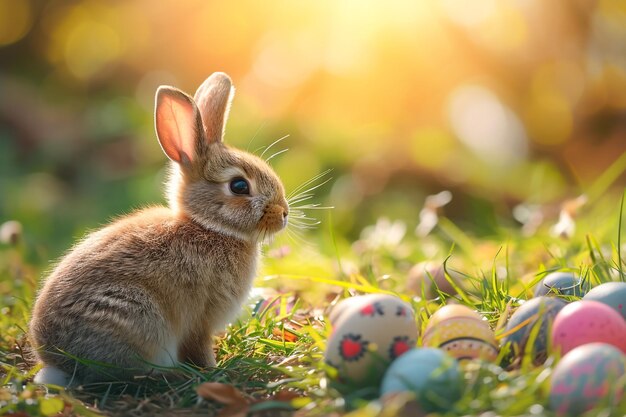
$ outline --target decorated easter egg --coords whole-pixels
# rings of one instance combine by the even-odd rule
[[[422,339],[423,345],[442,349],[457,360],[474,359],[495,360],[498,354],[497,346],[494,334],[487,322],[483,320],[479,314],[462,305],[446,305],[433,314],[429,320]]]
[[[328,340],[325,355],[325,361],[337,370],[338,377],[341,382],[353,386],[378,386],[384,372],[391,362],[416,345],[418,329],[411,306],[400,299],[396,297],[381,294],[376,297],[366,296],[365,301],[359,297],[353,297],[352,301],[344,309],[333,324],[333,330]]]
[[[296,304],[296,296],[285,294],[275,294],[273,295],[264,297],[259,299],[255,304],[252,312],[254,316],[263,318],[267,315],[277,317],[283,315],[291,315]]]
[[[549,405],[559,415],[579,415],[602,403],[610,407],[617,405],[623,397],[624,391],[623,379],[626,374],[626,360],[623,354],[613,346],[602,343],[592,343],[577,347],[565,355],[554,369],[550,384]],[[621,377],[622,382],[618,383]]]
[[[533,356],[535,363],[542,363],[547,356],[547,348],[550,335],[549,331],[556,316],[561,309],[568,304],[560,298],[543,296],[530,299],[522,304],[511,316],[507,323],[502,341],[503,345],[507,343],[511,343],[511,348],[515,356],[520,356],[530,348]],[[532,346],[527,345],[529,339],[533,340]]]
[[[427,297],[437,297],[438,291],[447,294],[452,295],[457,293],[454,287],[449,280],[453,281],[455,285],[460,286],[463,278],[461,274],[452,270],[448,270],[449,276],[447,277],[442,263],[430,262],[420,262],[412,267],[408,272],[406,285],[408,290],[415,294],[420,295],[424,294]]]
[[[385,398],[399,393],[410,392],[414,394],[421,409],[427,412],[444,410],[450,407],[461,397],[462,387],[462,376],[457,361],[442,350],[431,348],[414,348],[392,363],[385,373],[381,386],[381,397]]]
[[[621,314],[624,319],[626,319],[626,282],[608,282],[597,286],[589,291],[583,298],[583,300],[592,300],[601,302],[613,308]]]
[[[555,318],[552,329],[552,344],[554,349],[559,349],[562,355],[581,345],[597,342],[611,344],[626,353],[626,323],[618,312],[606,305],[596,301],[586,300],[571,303],[562,308]]]
[[[361,305],[391,298],[395,300],[397,297],[385,294],[365,294],[367,295],[356,296],[344,299],[336,304],[330,312],[328,316],[328,320],[331,325],[334,325],[343,314],[344,312],[357,305]]]
[[[547,274],[542,281],[539,282],[535,288],[534,297],[548,295],[564,295],[582,297],[586,291],[586,287],[582,280],[572,273],[568,272],[559,271]]]

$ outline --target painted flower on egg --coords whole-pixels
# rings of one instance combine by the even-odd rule
[[[361,358],[364,354],[367,349],[369,342],[362,339],[361,335],[350,334],[346,334],[342,339],[339,345],[339,354],[344,360],[349,361],[355,361]]]

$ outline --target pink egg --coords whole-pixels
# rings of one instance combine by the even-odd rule
[[[561,309],[554,321],[552,331],[552,344],[554,349],[559,349],[562,355],[577,347],[585,344],[598,342],[610,344],[626,353],[626,323],[618,312],[603,303],[585,300],[571,303]]]

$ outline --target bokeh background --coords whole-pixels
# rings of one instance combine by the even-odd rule
[[[453,197],[445,213],[472,233],[488,237],[500,224],[520,225],[513,215],[516,205],[552,207],[588,191],[590,198],[622,189],[625,179],[618,168],[599,186],[597,182],[626,152],[626,3],[620,0],[442,0],[398,1],[352,0],[241,2],[189,0],[175,2],[70,0],[0,0],[0,221],[15,219],[25,225],[25,238],[40,251],[41,260],[60,255],[76,237],[133,208],[164,201],[161,190],[166,159],[156,142],[152,118],[154,91],[159,84],[170,84],[191,92],[214,70],[229,72],[238,88],[225,138],[230,144],[253,151],[289,134],[276,150],[290,148],[272,161],[288,189],[331,167],[333,180],[317,190],[319,203],[332,205],[332,228],[340,235],[355,239],[365,226],[384,216],[415,226],[427,195],[450,189]]]

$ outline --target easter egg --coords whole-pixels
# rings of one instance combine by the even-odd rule
[[[254,316],[262,318],[262,319],[269,315],[270,316],[277,317],[283,315],[291,315],[296,304],[296,297],[285,294],[276,294],[274,295],[260,298],[255,304],[252,311]]]
[[[544,361],[547,355],[547,350],[548,340],[550,336],[549,330],[557,314],[567,303],[561,299],[554,297],[547,297],[543,296],[530,299],[522,304],[511,316],[505,328],[504,337],[502,341],[503,345],[507,343],[511,343],[511,348],[515,356],[520,356],[530,348],[535,362],[540,363]],[[527,346],[530,337],[534,338],[532,346]],[[536,326],[540,326],[536,331]]]
[[[474,359],[495,360],[498,354],[497,346],[494,334],[487,322],[483,320],[479,314],[462,305],[446,305],[433,314],[429,320],[422,339],[423,345],[442,349],[457,360]]]
[[[597,286],[589,291],[583,298],[583,300],[592,300],[600,302],[613,308],[621,314],[624,319],[626,319],[626,282],[608,282]]]
[[[367,295],[356,296],[344,299],[336,304],[333,308],[328,316],[328,320],[331,325],[334,325],[343,314],[344,312],[348,310],[352,307],[357,305],[366,304],[369,302],[374,302],[382,300],[389,298],[398,299],[395,297],[390,295],[382,294],[365,294]]]
[[[356,387],[373,386],[378,386],[385,370],[392,361],[416,345],[418,329],[411,306],[400,299],[389,295],[380,294],[375,297],[371,296],[359,297],[353,297],[333,324],[333,330],[328,340],[325,355],[325,362],[337,369],[337,375],[340,382]]]
[[[432,348],[414,348],[393,362],[386,372],[381,385],[381,397],[385,398],[398,393],[409,392],[413,393],[421,409],[428,412],[444,410],[449,407],[461,397],[462,387],[462,376],[457,361],[441,350]]]
[[[554,349],[560,349],[562,356],[576,347],[584,344],[597,342],[611,344],[626,353],[626,323],[618,312],[606,305],[596,301],[586,300],[571,303],[562,308],[554,320],[552,331],[552,344]]]
[[[438,291],[451,295],[458,293],[448,279],[451,279],[458,287],[462,280],[462,275],[452,270],[448,270],[449,277],[446,277],[444,268],[442,263],[430,262],[422,262],[413,266],[408,272],[406,285],[408,290],[413,293],[421,296],[423,294],[427,297],[434,297],[438,295]]]
[[[554,369],[551,380],[549,398],[550,408],[560,415],[579,415],[601,404],[612,406],[618,405],[624,393],[624,384],[623,379],[626,374],[626,360],[623,354],[612,345],[601,343],[592,343],[577,347],[565,355]],[[623,381],[618,384],[620,377]]]
[[[558,271],[547,274],[542,281],[537,284],[534,294],[535,297],[547,295],[564,295],[581,297],[585,294],[586,290],[584,283],[574,274],[569,272]]]

